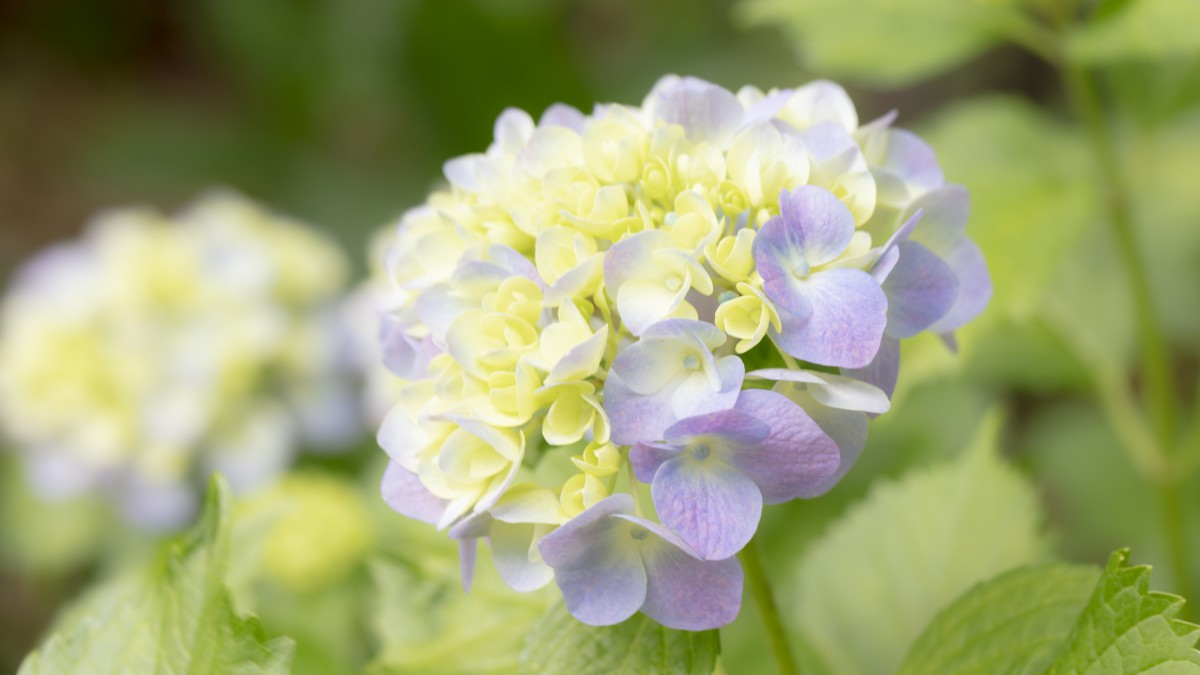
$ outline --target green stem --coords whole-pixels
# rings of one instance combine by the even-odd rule
[[[787,635],[764,567],[760,556],[758,539],[754,538],[738,555],[743,565],[746,578],[765,626],[767,636],[781,675],[796,675],[799,671],[789,645]]]
[[[1128,188],[1125,183],[1115,145],[1094,78],[1086,68],[1068,63],[1063,70],[1067,89],[1088,132],[1106,202],[1108,215],[1132,291],[1138,331],[1144,389],[1158,451],[1162,457],[1173,459],[1176,442],[1175,391],[1167,344],[1155,315],[1148,274],[1137,240]],[[1180,476],[1157,476],[1161,509],[1176,591],[1191,600],[1190,566],[1187,533],[1180,498]]]
[[[1191,595],[1190,580],[1189,542],[1186,536],[1186,527],[1180,486],[1176,481],[1159,486],[1160,506],[1162,510],[1163,526],[1167,536],[1168,555],[1175,579],[1176,592],[1188,601],[1181,611],[1181,618],[1189,618],[1195,614],[1195,603],[1197,599]]]
[[[1164,452],[1169,452],[1174,443],[1175,431],[1175,393],[1167,346],[1155,316],[1148,274],[1137,242],[1128,189],[1123,179],[1115,147],[1094,80],[1089,72],[1077,66],[1068,66],[1065,72],[1068,88],[1088,131],[1099,172],[1109,217],[1133,294],[1147,397],[1158,439]]]

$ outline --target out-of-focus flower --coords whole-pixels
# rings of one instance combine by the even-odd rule
[[[322,587],[344,575],[367,551],[373,535],[366,505],[356,486],[331,476],[313,473],[297,473],[285,476],[271,486],[239,504],[238,515],[248,521],[261,516],[266,524],[261,553],[263,575],[289,588],[301,591]]]
[[[338,448],[359,434],[357,403],[344,358],[344,336],[336,319],[336,302],[347,277],[347,262],[335,246],[301,224],[270,213],[236,195],[221,192],[203,198],[174,218],[135,208],[99,215],[80,239],[48,249],[16,274],[4,299],[0,343],[0,416],[4,431],[23,452],[37,491],[52,498],[94,488],[113,494],[130,520],[153,527],[173,527],[188,519],[196,505],[194,478],[213,469],[225,473],[236,487],[247,489],[267,482],[288,465],[299,446]]]
[[[912,134],[892,128],[893,114],[863,126],[843,89],[823,80],[791,91],[728,90],[700,79],[670,76],[657,83],[640,108],[601,104],[590,115],[556,104],[537,122],[521,111],[504,111],[488,151],[451,160],[443,167],[449,186],[403,217],[386,257],[388,287],[380,354],[401,385],[377,438],[391,459],[381,491],[398,512],[438,526],[460,542],[466,584],[479,540],[489,541],[500,577],[522,592],[556,581],[575,617],[595,625],[619,622],[640,609],[668,626],[700,630],[728,623],[738,612],[742,575],[734,555],[754,536],[763,504],[816,496],[829,489],[849,470],[865,445],[868,416],[887,411],[899,340],[926,330],[947,334],[983,309],[990,287],[984,263],[965,234],[966,191],[945,184],[931,150]],[[742,355],[752,351],[758,369],[747,374]],[[661,523],[648,519],[650,500]]]

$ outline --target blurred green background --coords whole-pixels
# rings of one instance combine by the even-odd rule
[[[1191,568],[1174,576],[1158,492],[1128,457],[1129,427],[1112,423],[1144,393],[1130,284],[1106,215],[1111,192],[1053,61],[1058,54],[1096,74],[1101,114],[1115,141],[1119,177],[1128,187],[1137,243],[1147,264],[1152,308],[1167,347],[1179,453],[1200,452],[1196,421],[1200,339],[1200,41],[1200,3],[1184,0],[1081,3],[1041,0],[787,1],[583,0],[11,0],[0,3],[0,279],[37,248],[78,233],[91,213],[108,206],[146,203],[173,210],[209,185],[227,185],[332,232],[364,269],[366,240],[437,184],[444,159],[487,146],[496,114],[509,105],[537,113],[558,100],[586,109],[595,101],[637,102],[664,73],[694,74],[727,86],[789,87],[823,76],[848,88],[864,122],[898,108],[899,125],[916,129],[937,150],[948,180],[966,185],[973,194],[972,234],[988,258],[997,292],[986,314],[962,332],[958,358],[924,337],[908,344],[894,410],[874,423],[864,458],[844,483],[824,499],[774,508],[764,520],[767,561],[779,579],[790,579],[808,544],[877,480],[960,455],[989,410],[1000,410],[996,443],[1031,481],[1045,514],[1051,549],[1068,560],[1102,562],[1115,547],[1134,546],[1134,561],[1155,563],[1157,587],[1200,586],[1200,496],[1192,470],[1175,490]],[[12,461],[5,461],[0,524],[0,670],[11,671],[49,624],[57,607],[98,573],[98,563],[69,555],[74,530],[109,532],[82,511],[32,513]],[[749,611],[726,633],[724,660],[730,673],[767,665],[756,615]],[[364,495],[373,500],[379,454],[366,447],[359,454]]]

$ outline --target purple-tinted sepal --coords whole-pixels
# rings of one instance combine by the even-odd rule
[[[927,328],[936,334],[949,332],[965,324],[984,310],[992,295],[992,286],[986,263],[978,246],[965,235],[970,206],[969,195],[964,187],[950,184],[942,186],[919,197],[908,207],[907,212],[924,211],[921,220],[910,236],[911,241],[919,243],[943,260],[957,281],[957,292],[954,301],[944,314]]]
[[[847,376],[872,385],[883,391],[890,398],[894,392],[898,379],[900,363],[900,341],[895,338],[885,336],[876,357],[866,367],[858,369],[842,369],[842,373]],[[875,411],[866,411],[875,414],[879,414]]]
[[[401,466],[394,461],[389,461],[384,473],[381,484],[381,492],[384,502],[391,508],[402,515],[431,524],[436,524],[445,510],[446,501],[432,494],[421,482],[417,475]]]
[[[911,241],[901,241],[896,247],[898,259],[882,285],[888,300],[886,335],[892,338],[901,339],[912,337],[932,326],[950,310],[959,294],[959,281],[951,267],[939,257],[921,244]]]
[[[661,79],[654,87],[647,99],[647,108],[655,119],[682,126],[691,140],[712,142],[719,147],[726,146],[743,123],[745,112],[741,103],[734,94],[719,86],[694,77],[667,76]]]
[[[833,408],[879,414],[887,411],[890,406],[887,394],[872,383],[855,378],[807,370],[775,368],[757,370],[747,373],[747,378],[772,380],[778,382],[788,382],[806,385],[805,389],[811,393],[817,402]]]
[[[563,126],[578,133],[582,133],[585,118],[582,112],[571,106],[561,103],[556,103],[548,107],[539,120],[539,126]]]
[[[441,351],[436,345],[430,335],[416,337],[408,333],[399,323],[384,317],[380,327],[380,341],[383,353],[383,363],[387,369],[402,379],[417,379],[425,377],[430,361]]]
[[[748,377],[769,379],[778,382],[775,389],[802,408],[805,412],[836,445],[840,459],[838,468],[834,473],[813,487],[809,496],[817,496],[828,491],[851,469],[863,450],[867,436],[868,415],[883,413],[889,408],[888,395],[874,384],[843,376],[800,370],[778,369],[764,369],[749,372]],[[884,337],[881,355],[897,342]],[[844,373],[858,372],[845,370]]]
[[[757,528],[763,503],[774,503],[807,496],[838,468],[839,458],[837,447],[799,406],[778,393],[762,390],[743,390],[734,409],[681,420],[665,432],[666,444],[637,444],[630,450],[630,459],[640,480],[651,483],[656,510],[663,523],[703,559],[718,560],[732,556],[747,545]]]
[[[928,328],[937,333],[949,333],[978,316],[986,307],[991,298],[993,289],[986,262],[980,249],[970,238],[963,237],[947,257],[946,261],[958,280],[958,294],[952,306],[939,320]]]
[[[861,270],[836,267],[812,270],[835,260],[848,246],[854,231],[854,221],[848,209],[829,191],[812,186],[803,186],[781,196],[781,215],[765,223],[754,242],[753,253],[766,295],[778,308],[783,329],[777,332],[772,329],[772,337],[779,346],[793,356],[814,363],[831,366],[860,367],[869,363],[877,350],[887,321],[887,299],[876,278]]]
[[[737,400],[744,375],[744,365],[739,357],[731,355],[718,358],[711,352],[727,340],[725,334],[710,324],[693,320],[674,319],[659,322],[647,328],[641,339],[618,353],[604,387],[604,407],[612,425],[612,440],[623,445],[660,440],[668,427],[683,418],[731,408]]]
[[[741,606],[742,572],[736,560],[704,561],[697,558],[673,535],[657,524],[633,516],[633,498],[627,494],[617,494],[604,499],[542,539],[539,548],[543,558],[554,570],[555,581],[562,591],[569,612],[582,622],[594,625],[612,625],[629,618],[640,609],[667,627],[686,630],[706,630],[720,627],[735,619]]]
[[[460,575],[462,586],[465,592],[469,592],[473,582],[477,562],[478,538],[467,539],[459,540]]]
[[[501,579],[511,588],[519,592],[530,592],[543,587],[553,579],[553,570],[542,561],[536,547],[539,534],[549,527],[530,523],[511,523],[495,520],[491,525],[489,536],[494,565]]]

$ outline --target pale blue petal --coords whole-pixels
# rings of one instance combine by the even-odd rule
[[[934,332],[941,333],[950,332],[975,318],[984,310],[991,298],[993,289],[986,262],[978,246],[970,238],[963,237],[945,260],[958,278],[959,291],[954,304],[946,314],[928,329]]]
[[[463,518],[447,529],[447,534],[450,538],[458,540],[467,539],[475,539],[487,536],[495,521],[488,512],[480,512],[471,514]]]
[[[911,235],[911,239],[922,244],[940,256],[947,257],[965,233],[970,209],[969,193],[964,186],[950,184],[931,191],[920,196],[907,207],[906,213],[911,214],[920,210],[924,212],[922,219]]]
[[[898,378],[900,359],[900,343],[897,339],[886,336],[881,341],[880,348],[873,360],[865,368],[851,369],[842,369],[843,374],[872,385],[882,391],[890,398],[895,389]]]
[[[621,320],[631,333],[636,336],[642,335],[649,326],[672,314],[684,300],[688,291],[688,287],[680,287],[677,291],[672,291],[663,286],[654,283],[635,280],[631,280],[622,285],[616,293],[617,307]]]
[[[462,156],[448,160],[443,165],[443,174],[452,185],[471,192],[478,192],[480,188],[477,169],[478,163],[484,159],[484,155],[476,153]]]
[[[642,441],[654,441],[661,440],[666,429],[678,420],[672,411],[671,402],[673,389],[668,388],[650,396],[639,395],[624,384],[617,370],[611,370],[606,381],[603,392],[603,407],[610,420],[612,441],[622,445],[630,445]]]
[[[642,609],[644,613],[668,628],[697,631],[715,629],[731,623],[740,613],[743,585],[743,572],[735,557],[717,561],[702,561],[664,541],[658,545],[645,547],[643,554],[648,577],[648,589]]]
[[[728,461],[757,484],[765,503],[778,503],[787,500],[814,496],[818,487],[838,470],[841,460],[837,445],[804,409],[782,394],[768,390],[753,389],[743,391],[736,408],[770,423],[772,433],[761,443],[744,446],[726,455]]]
[[[707,435],[719,436],[730,441],[743,444],[758,443],[769,436],[771,429],[768,423],[751,414],[738,410],[730,409],[684,419],[671,426],[665,433],[665,438],[669,443],[682,444],[692,437]]]
[[[663,464],[654,476],[652,494],[656,511],[663,523],[674,532],[702,558],[708,560],[721,560],[734,555],[749,542],[757,527],[762,512],[762,497],[755,482],[714,454],[699,458],[687,451],[679,456]]]
[[[818,496],[832,489],[852,468],[861,454],[867,440],[868,418],[866,413],[829,408],[818,403],[805,392],[798,392],[792,396],[806,412],[836,444],[840,457],[840,462],[836,471],[812,489],[811,496]]]
[[[467,539],[459,540],[460,576],[464,591],[469,592],[472,585],[477,561],[478,539],[473,538]]]
[[[431,524],[437,523],[445,509],[446,501],[435,496],[422,484],[416,474],[391,461],[385,470],[381,484],[381,492],[383,500],[388,506],[402,515]]]
[[[531,524],[513,524],[496,521],[492,526],[489,537],[494,564],[501,579],[510,587],[519,592],[530,592],[543,587],[554,578],[553,570],[542,560],[531,560],[530,554],[537,528]]]
[[[747,378],[759,378],[777,381],[804,383],[810,385],[807,389],[812,396],[824,405],[840,409],[866,412],[878,414],[886,412],[890,407],[890,402],[886,393],[874,385],[854,378],[813,371],[777,368],[756,370],[747,374]]]
[[[649,104],[655,118],[682,126],[691,140],[711,142],[720,147],[727,144],[742,124],[744,113],[743,106],[733,93],[721,87],[694,77],[665,78],[651,91]]]
[[[673,241],[669,233],[662,230],[647,230],[633,235],[613,244],[605,254],[603,263],[605,286],[611,291],[619,288],[628,281],[634,278],[635,272],[654,266],[653,253],[660,248],[673,247]]]
[[[721,330],[711,323],[692,319],[668,319],[656,323],[649,327],[643,334],[643,338],[672,338],[682,340],[693,338],[697,339],[711,350],[718,348],[727,341],[727,336]]]
[[[877,350],[885,328],[887,315],[887,300],[883,291],[871,275],[860,270],[833,268],[814,274],[803,282],[803,291],[812,306],[812,313],[805,320],[781,311],[782,331],[772,336],[783,349],[796,358],[822,365],[846,367],[861,367],[870,363]]]
[[[904,185],[913,187],[919,193],[935,189],[943,184],[944,177],[932,148],[915,134],[903,129],[891,129],[888,133],[888,147],[882,163],[882,170],[898,178]]]
[[[546,109],[539,121],[539,126],[562,126],[578,132],[582,132],[585,117],[578,109],[563,103],[555,103]]]
[[[882,286],[888,300],[886,332],[888,336],[899,339],[912,337],[931,326],[947,313],[954,304],[959,291],[958,279],[948,264],[924,246],[912,241],[903,241],[898,244],[899,259]]]
[[[387,321],[381,328],[381,344],[383,352],[383,363],[387,369],[403,379],[420,379],[426,375],[429,363],[441,351],[436,345],[430,335],[419,337],[410,336],[401,326]]]
[[[780,195],[780,205],[782,220],[785,225],[790,248],[801,251],[804,259],[812,266],[822,265],[835,259],[848,247],[855,228],[854,219],[849,210],[834,194],[825,189],[814,186],[800,186],[789,193],[785,192]]]
[[[684,367],[684,360],[689,348],[687,344],[679,340],[658,338],[644,336],[641,340],[621,350],[614,359],[613,370],[620,374],[622,381],[634,392],[641,395],[649,395],[658,392],[687,372]]]
[[[772,300],[778,310],[787,312],[797,319],[806,319],[812,315],[813,308],[808,298],[804,295],[801,282],[796,278],[790,275],[772,276],[768,278],[764,277],[763,290],[767,297]],[[763,272],[761,264],[758,271]]]
[[[545,562],[554,569],[555,582],[562,591],[568,611],[579,620],[590,625],[612,625],[628,619],[644,604],[647,591],[647,575],[641,556],[626,521],[611,516],[616,513],[632,511],[632,498],[625,493],[604,499],[541,540],[539,548]]]
[[[731,355],[717,359],[716,368],[719,379],[720,389],[713,389],[711,379],[703,372],[695,372],[678,383],[671,396],[671,411],[676,419],[701,415],[731,408],[736,401],[744,378],[744,365],[739,357]]]
[[[636,476],[639,481],[649,484],[653,481],[656,472],[662,464],[678,455],[681,450],[677,445],[658,443],[637,443],[629,450],[629,460],[632,464]]]

